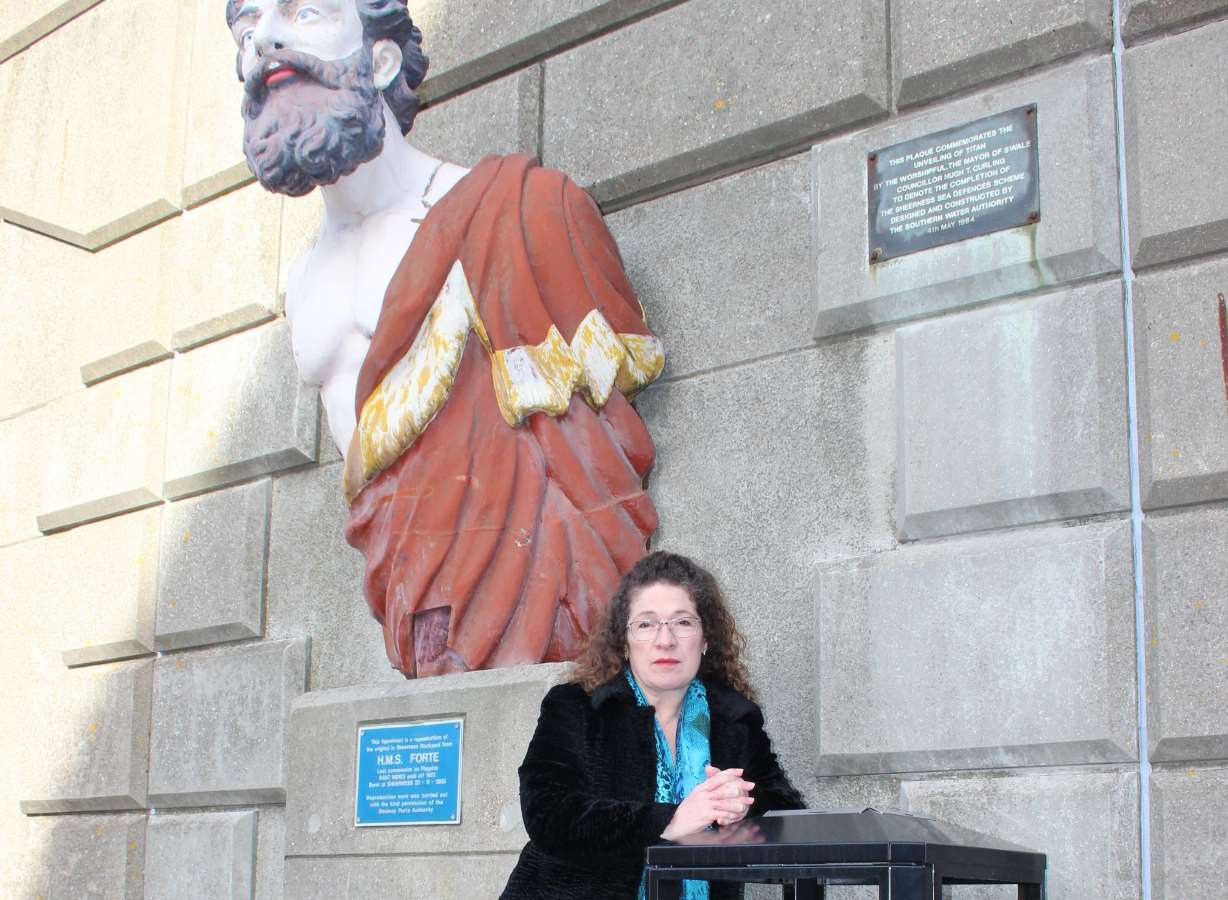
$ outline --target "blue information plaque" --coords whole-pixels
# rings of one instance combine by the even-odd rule
[[[449,719],[363,726],[358,730],[355,826],[421,825],[426,824],[460,824],[461,761],[463,734],[463,719]]]

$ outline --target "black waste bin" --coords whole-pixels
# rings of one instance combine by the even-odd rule
[[[784,895],[799,900],[822,900],[827,885],[877,885],[881,900],[942,900],[944,885],[973,884],[1017,884],[1019,900],[1044,900],[1046,855],[948,823],[896,811],[857,808],[831,811],[802,810],[769,815],[728,828],[705,832],[677,841],[651,845],[647,851],[648,900],[666,900],[678,897],[682,878],[784,884]]]

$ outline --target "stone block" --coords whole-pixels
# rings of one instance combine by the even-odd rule
[[[422,3],[410,9],[416,23],[424,33],[424,46],[432,64],[420,92],[428,102],[438,101],[636,20],[676,5],[680,0],[624,0],[614,3],[603,0],[545,0],[520,7],[513,16],[497,5],[458,3]]]
[[[908,811],[960,825],[1048,854],[1046,896],[1055,900],[1139,900],[1139,885],[1137,772],[1085,769],[1008,775],[1002,774],[971,775],[947,779],[919,779],[902,782],[901,798]],[[1002,898],[1003,893],[982,893],[961,895]]]
[[[0,0],[0,47],[0,64],[81,13],[102,1],[100,0],[38,0],[31,2],[27,0]]]
[[[4,358],[6,377],[0,385],[0,416],[31,408],[79,390],[83,381],[89,384],[167,357],[169,345],[162,300],[158,292],[160,246],[171,225],[155,227],[95,254],[36,233],[5,223],[0,225],[0,265],[6,276],[0,280],[0,358]]]
[[[38,528],[46,534],[105,517],[153,505],[161,501],[162,463],[167,425],[166,412],[171,363],[161,363],[120,376],[67,396],[47,406],[43,425],[47,430],[40,467],[44,473],[39,507]]]
[[[893,66],[897,104],[901,107],[910,106],[1092,48],[1108,50],[1112,42],[1111,5],[1095,0],[1035,0],[1026,4],[1005,0],[904,0],[893,5],[891,14]]]
[[[186,106],[186,143],[182,175],[183,206],[191,208],[254,180],[247,166],[242,149],[243,123],[240,110],[244,90],[236,72],[236,46],[224,18],[225,5],[205,0],[195,0],[191,14],[191,49]]]
[[[894,546],[890,520],[894,444],[892,336],[885,333],[652,386],[639,396],[638,407],[655,440],[657,456],[649,488],[662,522],[652,545],[693,556],[716,573],[748,638],[751,675],[759,687],[770,732],[787,771],[801,773],[814,768],[816,644],[813,634],[813,579],[823,561],[883,551]]]
[[[1228,844],[1214,836],[1222,832],[1224,812],[1228,807],[1228,769],[1221,766],[1201,766],[1194,768],[1154,770],[1152,777],[1151,806],[1152,900],[1184,900],[1188,898],[1222,896],[1225,884],[1225,872],[1228,868]]]
[[[404,681],[404,676],[390,665],[385,651],[381,627],[372,615],[362,593],[363,556],[347,544],[342,533],[348,510],[341,489],[341,465],[335,464],[284,475],[275,481],[272,502],[267,583],[267,635],[271,638],[310,636],[312,644],[309,685],[313,691],[353,685]]]
[[[174,361],[168,423],[177,440],[167,445],[164,490],[167,499],[179,498],[314,461],[318,450],[318,391],[300,382],[290,346],[288,325],[282,320],[178,356]]]
[[[1122,0],[1123,34],[1128,42],[1151,31],[1176,26],[1187,26],[1205,17],[1216,15],[1228,10],[1228,3],[1223,0]]]
[[[1102,283],[907,326],[899,330],[897,342],[898,410],[897,523],[902,540],[1126,510],[1129,506],[1124,349],[1120,284]]]
[[[814,148],[818,285],[816,335],[820,338],[929,315],[1121,270],[1112,68],[1107,59],[1080,61],[855,133],[825,141]],[[867,154],[887,147],[1029,104],[1037,105],[1040,208],[1040,223],[1000,231],[871,264],[868,240]]]
[[[620,249],[629,277],[647,313],[649,324],[666,347],[665,377],[674,377],[810,345],[815,272],[810,259],[810,171],[804,154],[620,211],[606,219]]]
[[[1228,38],[1228,21],[1220,21],[1197,29],[1133,47],[1126,52],[1124,72],[1127,172],[1130,189],[1130,233],[1134,267],[1142,268],[1183,258],[1228,249],[1228,181],[1221,176],[1228,166],[1228,146],[1221,137],[1228,124],[1228,69],[1220,65],[1223,47]]]
[[[541,97],[542,74],[541,65],[532,67],[425,109],[415,120],[410,139],[416,147],[440,159],[471,167],[488,154],[525,153],[540,157]]]
[[[196,0],[176,0],[151,6],[138,0],[113,0],[94,6],[0,67],[0,96],[5,98],[2,116],[7,125],[0,137],[0,196],[4,197],[0,217],[93,251],[178,213],[183,157],[187,67],[182,62],[190,56],[191,16]],[[91,78],[64,78],[62,73],[89,71]],[[98,52],[108,47],[107,65],[99,65]]]
[[[280,310],[277,280],[282,208],[281,198],[255,185],[225,195],[182,215],[173,245],[165,248],[162,264],[162,290],[169,306],[173,349],[183,351],[272,319]],[[201,252],[210,247],[217,252]]]
[[[556,664],[496,669],[407,681],[395,684],[313,691],[295,702],[290,717],[286,819],[286,857],[366,857],[405,853],[420,857],[441,854],[464,854],[466,859],[497,853],[518,853],[527,839],[520,817],[517,771],[535,727],[542,697],[570,671],[566,665]],[[461,789],[461,821],[459,825],[424,825],[411,828],[355,827],[356,738],[360,724],[464,717]],[[287,896],[302,896],[288,887]],[[293,884],[288,865],[287,884]]]
[[[253,897],[256,838],[256,811],[241,811],[192,814],[161,814],[150,817],[146,842],[145,883],[145,900],[176,900],[187,897],[214,898],[218,900],[249,900]]]
[[[152,654],[154,650],[154,614],[158,572],[158,546],[162,509],[153,508],[68,531],[40,542],[41,560],[36,582],[25,588],[48,608],[55,608],[63,622],[58,636],[64,665],[74,667]]]
[[[23,743],[26,798],[20,804],[26,815],[53,813],[144,809],[148,770],[147,737],[149,732],[152,661],[147,660],[58,673],[47,672],[39,685],[31,687],[46,697],[40,720],[28,722]]]
[[[1124,762],[1136,758],[1133,584],[1128,526],[1121,524],[1035,530],[906,548],[824,568],[818,579],[818,774],[866,774],[953,769]]]
[[[45,451],[51,423],[47,408],[43,407],[8,419],[0,419],[0,458],[6,461],[0,468],[0,496],[5,499],[0,505],[0,547],[40,536],[37,521],[43,481],[55,474],[45,470]]]
[[[1228,498],[1228,375],[1224,355],[1228,342],[1228,304],[1225,300],[1228,261],[1217,259],[1206,263],[1148,273],[1134,283],[1134,305],[1140,441],[1139,456],[1142,502],[1147,509]]]
[[[820,5],[807,0],[781,0],[769,7],[746,0],[692,0],[557,57],[545,63],[544,153],[546,161],[590,188],[606,212],[803,148],[822,135],[886,113],[888,96],[884,1]],[[635,72],[635,100],[627,98],[627,73]],[[865,183],[864,173],[850,184]]]
[[[146,843],[146,816],[132,814],[115,816],[67,816],[34,820],[31,824],[30,844],[25,859],[31,889],[24,896],[35,898],[80,898],[84,900],[140,900],[144,895],[144,870]]]
[[[352,858],[286,858],[285,895],[299,900],[361,900],[468,900],[472,897],[498,897],[518,859],[518,853],[474,856],[442,854]],[[338,885],[345,885],[344,893],[338,894]]]
[[[156,641],[159,651],[260,636],[263,631],[264,581],[267,553],[271,482],[266,480],[211,493],[166,507],[164,516],[158,589]]]
[[[256,849],[255,897],[261,900],[280,900],[283,896],[285,851],[285,825],[284,806],[265,806],[258,811]],[[296,895],[287,894],[292,900]]]
[[[307,640],[287,640],[163,657],[156,662],[154,676],[149,785],[150,803],[158,807],[174,807],[285,802],[286,725],[291,701],[305,689]]]
[[[1148,730],[1150,758],[1161,761],[1228,758],[1228,649],[1223,636],[1228,633],[1228,531],[1228,509],[1210,508],[1179,514],[1148,517],[1144,529],[1148,694]]]

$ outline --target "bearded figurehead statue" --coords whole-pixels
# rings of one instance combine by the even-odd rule
[[[317,242],[292,268],[286,303],[295,357],[303,380],[318,386],[333,438],[345,456],[343,486],[350,508],[345,538],[365,555],[364,594],[383,631],[388,657],[407,677],[574,658],[621,577],[643,554],[658,517],[642,485],[655,457],[650,435],[627,399],[659,375],[664,355],[624,274],[619,253],[592,198],[565,177],[526,156],[487,157],[471,170],[434,159],[407,143],[428,62],[404,0],[227,0],[225,17],[239,48],[237,67],[243,86],[244,150],[251,170],[268,190],[299,197],[319,186],[326,208]]]

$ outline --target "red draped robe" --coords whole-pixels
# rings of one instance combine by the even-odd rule
[[[578,391],[563,415],[533,412],[517,427],[510,426],[499,408],[492,381],[491,352],[541,344],[552,324],[568,343],[584,318],[596,309],[619,335],[650,335],[617,250],[593,200],[559,172],[542,168],[527,156],[486,157],[429,211],[388,287],[380,318],[360,373],[356,401],[359,419],[366,399],[412,344],[453,265],[459,259],[491,349],[470,333],[448,398],[416,440],[353,496],[345,538],[366,555],[365,597],[383,627],[388,659],[408,677],[573,658],[601,616],[620,578],[643,554],[657,523],[656,510],[643,488],[655,451],[644,423],[617,388],[599,409]]]

